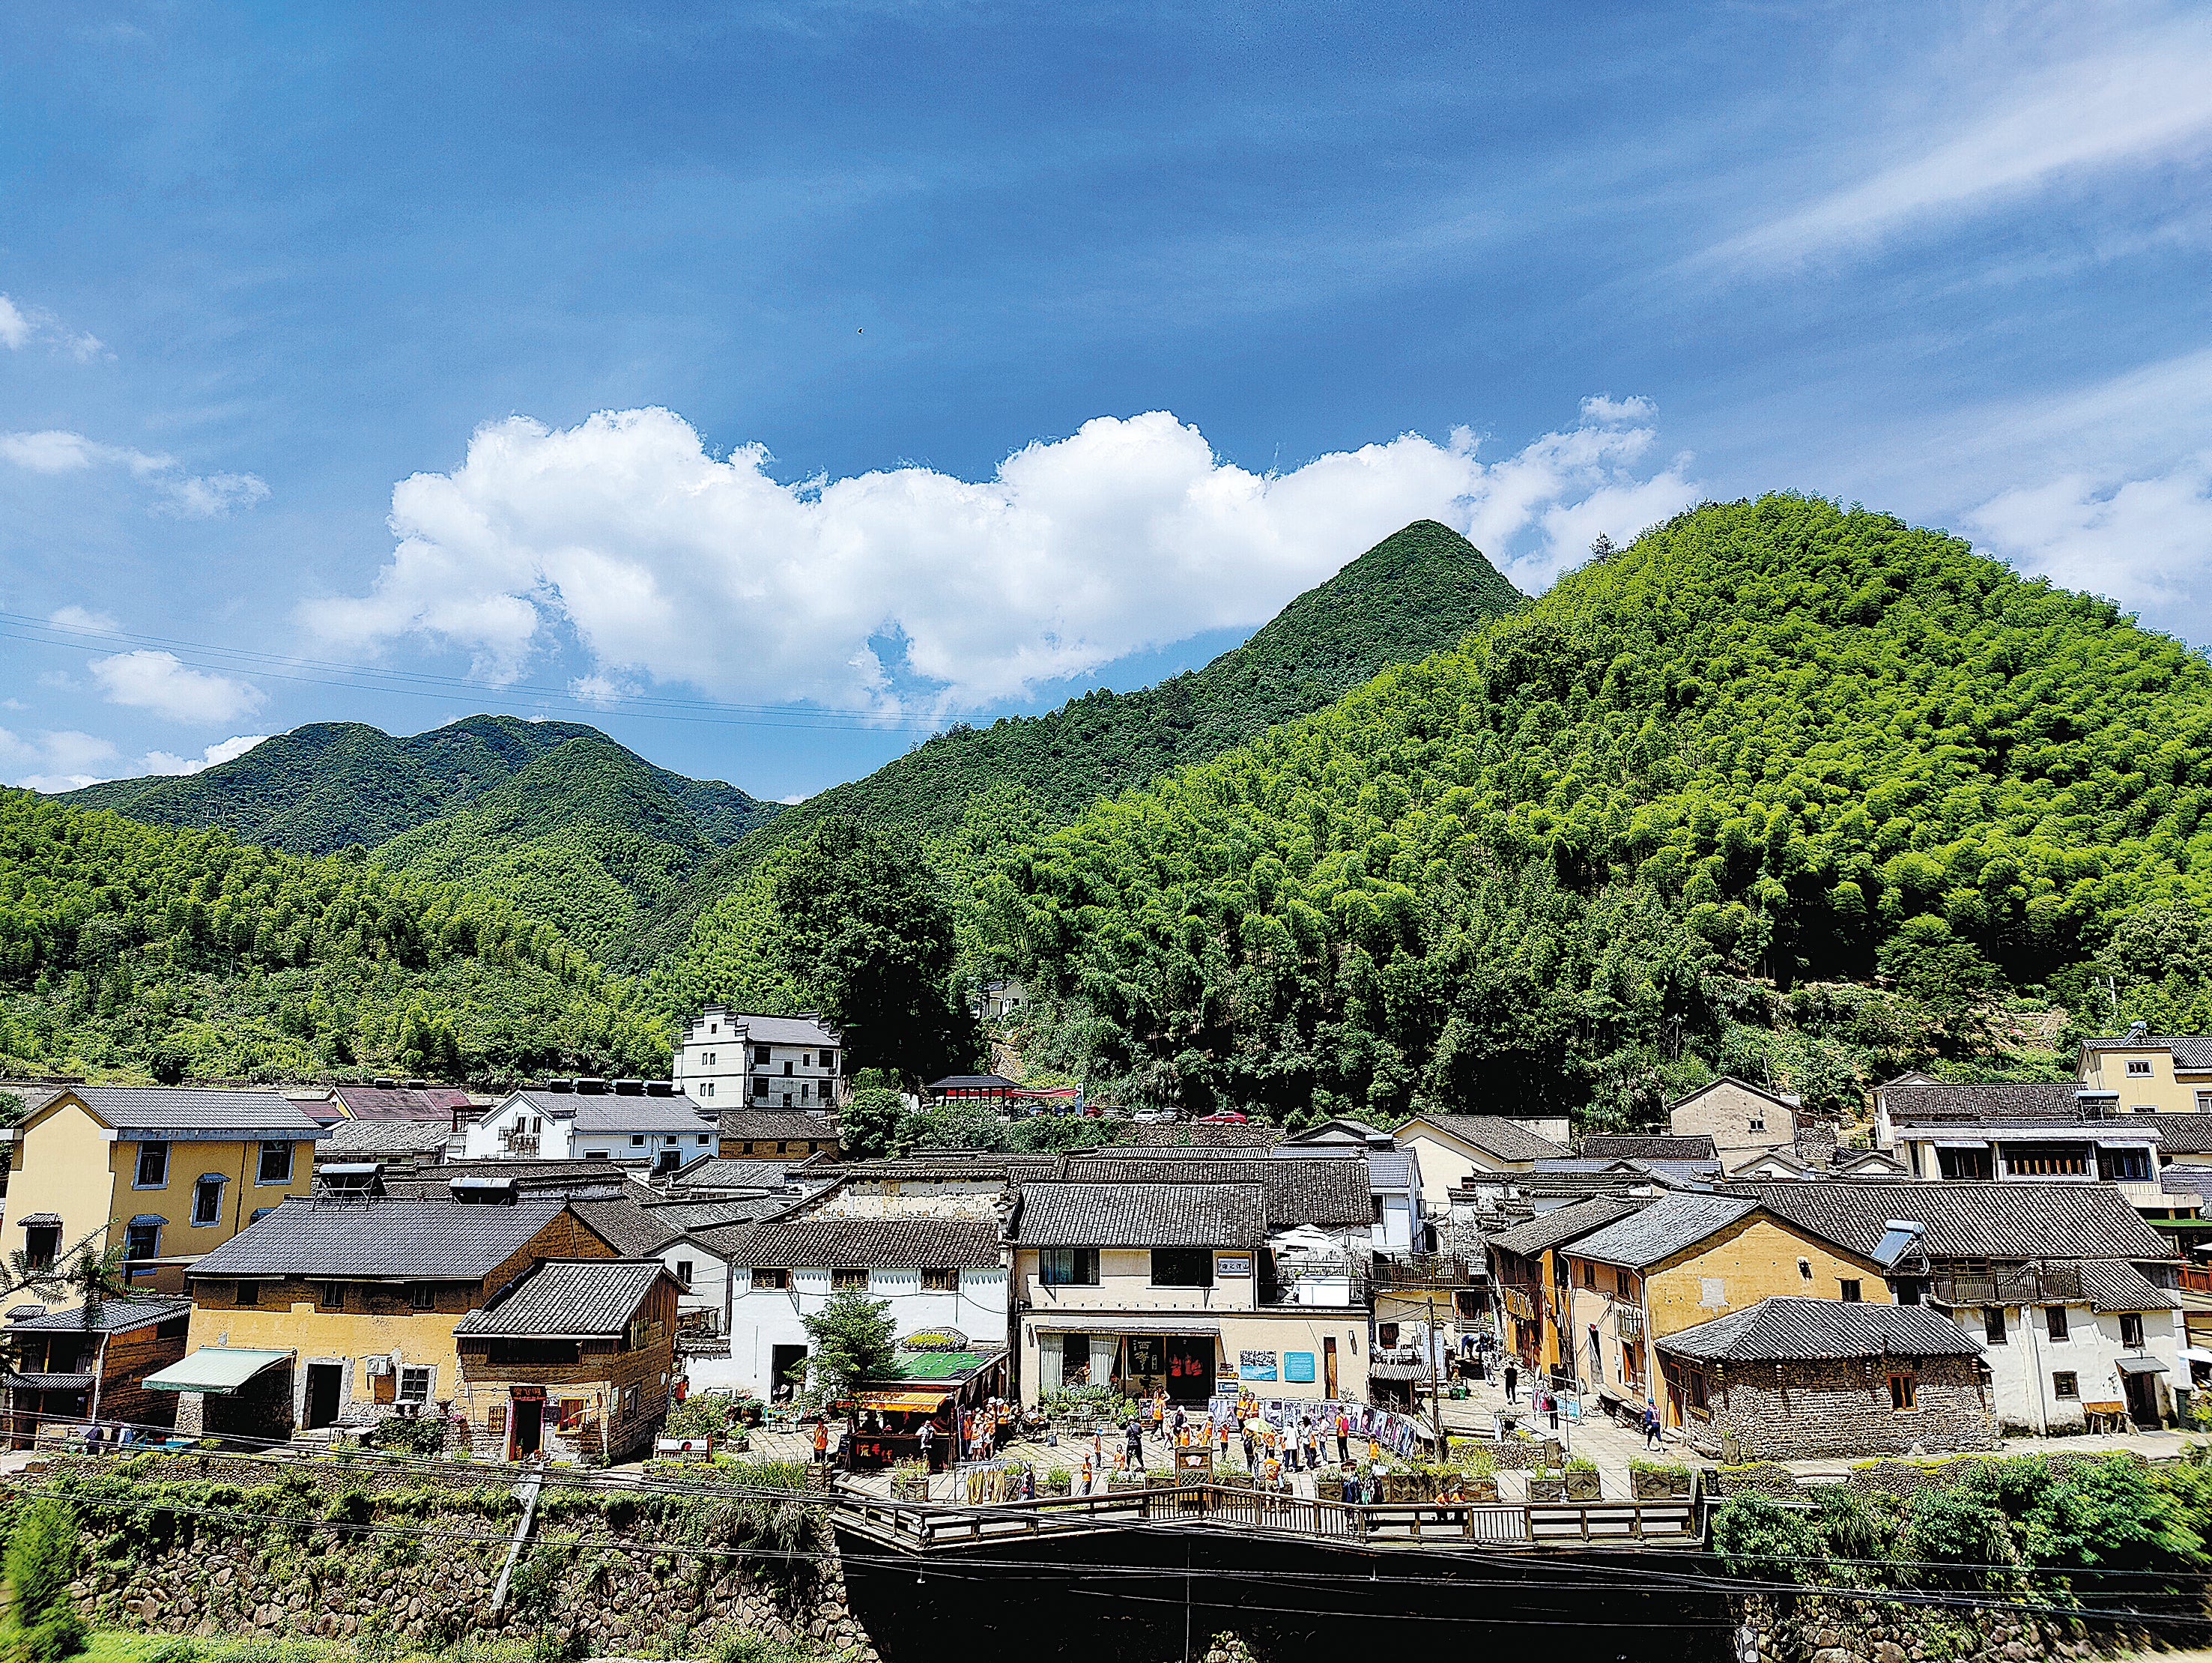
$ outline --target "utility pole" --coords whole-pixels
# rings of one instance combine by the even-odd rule
[[[1427,1327],[1426,1344],[1431,1374],[1431,1408],[1438,1459],[1442,1460],[1447,1446],[1442,1417],[1440,1387],[1438,1381],[1438,1339],[1436,1320],[1433,1281],[1431,1277],[1431,1284],[1426,1290]]]

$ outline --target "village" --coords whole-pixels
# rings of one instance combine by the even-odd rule
[[[2212,1390],[2212,1276],[2198,1248],[2212,1178],[2212,1038],[2130,1032],[2084,1043],[2073,1083],[1971,1084],[1908,1075],[1881,1089],[1869,1133],[1852,1139],[1778,1092],[1724,1077],[1673,1103],[1665,1133],[1572,1137],[1565,1123],[1502,1115],[1420,1114],[1391,1132],[1340,1118],[1291,1135],[1240,1118],[1133,1120],[1120,1142],[1059,1156],[957,1150],[847,1160],[837,1132],[847,1084],[838,1032],[819,1021],[708,1008],[687,1024],[667,1081],[556,1079],[491,1100],[414,1080],[296,1089],[9,1083],[28,1108],[9,1137],[4,1228],[14,1286],[1,1335],[9,1459],[160,1446],[314,1454],[358,1444],[579,1473],[741,1450],[813,1466],[822,1489],[855,1498],[1005,1508],[1182,1481],[1350,1508],[1419,1500],[1537,1507],[1689,1496],[1698,1473],[1771,1465],[1815,1482],[1873,1459],[2061,1448],[2175,1454]],[[871,1376],[827,1393],[816,1355],[829,1312],[867,1306],[891,1339]],[[933,1083],[933,1097],[1036,1112],[1012,1081],[968,1075]]]

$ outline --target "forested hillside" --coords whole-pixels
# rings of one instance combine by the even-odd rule
[[[2203,906],[2212,888],[2212,666],[2097,600],[2022,580],[1951,537],[1814,500],[1782,495],[1690,512],[1578,573],[1458,649],[1386,672],[1333,707],[1040,835],[983,880],[989,950],[1033,980],[1036,1054],[1144,1095],[1302,1110],[1308,1103],[1399,1115],[1415,1104],[1569,1111],[1613,1122],[1646,1117],[1674,1087],[1723,1066],[1782,1076],[1818,1103],[1855,1103],[1870,1068],[1986,1047],[2008,986],[2085,1004],[2093,960],[2119,973],[2122,1008],[2203,1009]]]
[[[732,934],[758,913],[759,864],[840,816],[908,838],[924,848],[964,896],[977,863],[999,844],[1067,822],[1097,799],[1146,782],[1177,766],[1212,756],[1274,725],[1322,707],[1382,669],[1443,647],[1521,604],[1521,598],[1466,538],[1431,520],[1405,527],[1293,602],[1250,639],[1197,671],[1135,692],[1095,691],[1042,717],[1003,719],[985,729],[955,728],[858,781],[830,789],[781,814],[702,870],[630,962],[655,964],[690,996],[735,997],[759,967],[729,968]]]
[[[313,860],[239,842],[225,832],[158,828],[0,790],[0,1073],[301,1079],[345,1069],[496,1081],[555,1071],[663,1072],[667,1059],[664,1026],[550,929],[501,901],[386,872],[352,854]]]

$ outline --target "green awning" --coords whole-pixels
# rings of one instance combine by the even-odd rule
[[[295,1354],[290,1350],[257,1350],[204,1346],[182,1360],[146,1377],[142,1383],[146,1389],[229,1394],[235,1393],[256,1375],[279,1363],[289,1362]]]

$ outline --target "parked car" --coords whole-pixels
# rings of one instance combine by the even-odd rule
[[[1172,1123],[1176,1118],[1174,1111],[1167,1108],[1148,1108],[1135,1110],[1130,1117],[1134,1122],[1146,1124]]]
[[[1196,1124],[1224,1124],[1243,1125],[1247,1123],[1247,1116],[1239,1111],[1227,1110],[1217,1114],[1198,1118]]]

